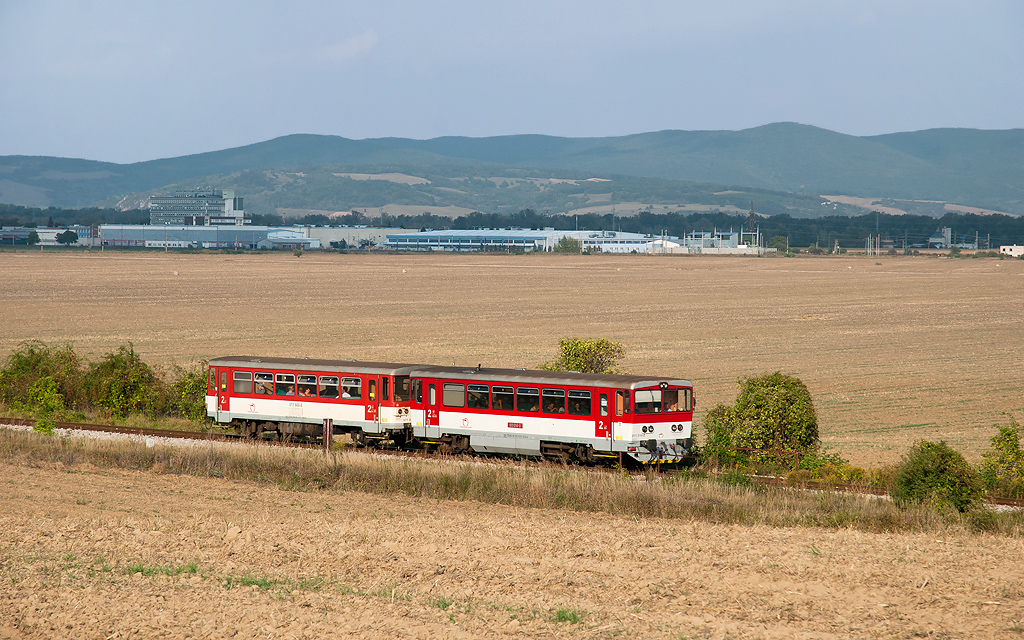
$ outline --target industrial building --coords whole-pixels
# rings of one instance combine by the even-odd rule
[[[197,189],[177,192],[173,195],[161,195],[151,196],[149,204],[151,225],[203,226],[231,225],[240,226],[248,224],[251,220],[245,214],[242,197],[236,197],[233,190]]]
[[[717,254],[761,254],[776,251],[760,247],[760,235],[756,232],[748,233],[733,231],[696,232],[683,237],[663,236],[617,231],[556,230],[552,228],[538,229],[488,229],[427,231],[388,235],[385,246],[398,250],[421,251],[551,251],[566,237],[579,241],[581,251],[609,253],[694,253]],[[747,238],[751,244],[740,243]]]
[[[100,245],[108,247],[162,248],[178,248],[293,249],[315,249],[342,246],[354,248],[378,245],[383,245],[389,234],[400,234],[408,230],[365,227],[314,227],[306,226],[274,227],[251,225],[161,225],[99,225]]]
[[[424,231],[388,235],[385,246],[399,250],[422,251],[521,251],[525,252],[553,250],[563,238],[568,237],[579,240],[582,250],[596,250],[608,253],[648,253],[652,243],[662,241],[660,237],[634,233],[607,231],[569,231],[546,228],[542,229],[491,229]]]
[[[78,240],[70,246],[98,246],[98,230],[97,226],[74,225],[66,227],[41,227],[37,228],[27,227],[0,227],[0,246],[28,245],[31,233],[35,231],[39,246],[66,246],[56,240],[58,235],[70,230],[77,234]]]

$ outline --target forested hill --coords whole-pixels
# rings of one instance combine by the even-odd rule
[[[240,175],[254,182],[254,172],[330,168],[331,175],[347,171],[393,170],[397,167],[451,179],[511,175],[567,178],[657,179],[665,197],[646,201],[680,204],[676,191],[692,190],[694,182],[709,186],[701,192],[714,193],[738,187],[815,197],[822,194],[906,200],[934,200],[1024,215],[1024,130],[988,131],[961,129],[940,129],[866,137],[850,136],[810,126],[791,123],[778,123],[740,131],[665,131],[607,138],[566,138],[532,135],[481,138],[447,137],[424,140],[396,138],[353,140],[334,136],[292,135],[233,149],[123,165],[76,159],[29,156],[0,156],[0,202],[36,206],[76,207],[113,204],[123,197],[183,185],[215,184],[229,188]],[[323,200],[322,208],[371,207],[389,205],[370,193]],[[409,203],[451,204],[442,192],[432,192]],[[512,210],[537,204],[513,200],[502,205]],[[296,187],[269,186],[271,192],[285,192]],[[308,207],[309,203],[274,203],[278,206]],[[793,211],[794,215],[810,215],[814,208]],[[239,185],[247,198],[260,195]],[[257,179],[251,188],[269,189]],[[686,181],[679,190],[670,187],[677,181]]]

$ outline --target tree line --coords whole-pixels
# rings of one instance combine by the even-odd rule
[[[448,229],[461,230],[515,227],[529,229],[552,227],[558,230],[622,231],[646,234],[679,236],[701,231],[750,229],[748,216],[717,211],[692,213],[646,211],[627,217],[610,214],[544,214],[528,208],[509,214],[475,212],[454,218],[432,214],[368,216],[366,210],[332,218],[319,213],[289,220],[274,214],[252,216],[255,225],[282,226],[286,224],[348,226],[382,226],[412,229]],[[778,236],[787,238],[789,246],[801,248],[811,246],[831,247],[837,242],[843,247],[860,248],[869,235],[892,239],[897,246],[925,243],[931,234],[944,226],[953,229],[954,242],[964,239],[973,241],[976,234],[982,243],[988,241],[991,247],[1024,243],[1024,217],[949,212],[939,218],[922,215],[897,215],[873,212],[858,216],[833,215],[816,218],[798,218],[785,214],[756,217],[755,224],[765,239]],[[149,212],[142,210],[121,211],[99,208],[76,209],[36,208],[0,204],[0,226],[67,226],[75,224],[148,224]]]

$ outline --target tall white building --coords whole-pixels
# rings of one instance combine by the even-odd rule
[[[163,195],[151,196],[150,203],[150,225],[203,226],[226,225],[247,225],[251,220],[245,216],[242,197],[236,197],[233,190],[195,189],[188,191],[180,191],[173,195]]]

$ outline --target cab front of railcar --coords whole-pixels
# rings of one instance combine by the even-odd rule
[[[642,464],[680,463],[693,449],[692,425],[695,402],[692,383],[684,379],[658,382],[644,381],[614,391],[613,449],[623,452]]]

